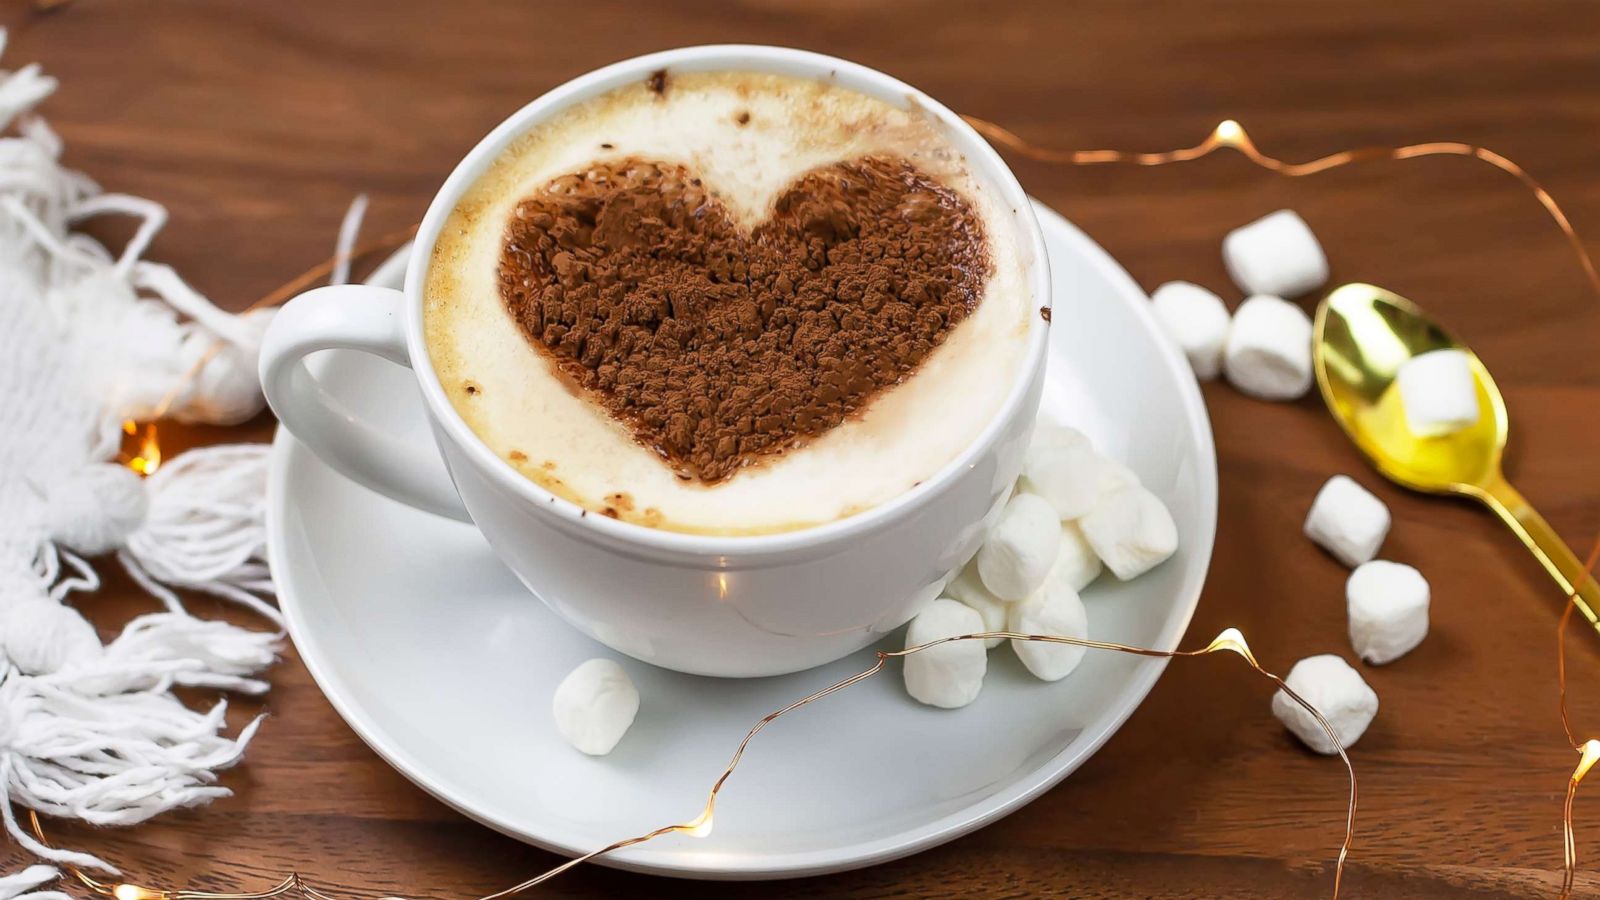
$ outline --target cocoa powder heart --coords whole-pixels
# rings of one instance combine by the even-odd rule
[[[979,303],[990,264],[981,222],[964,198],[902,159],[869,157],[826,166],[803,175],[775,199],[770,218],[752,230],[742,229],[708,187],[681,165],[632,159],[602,164],[558,179],[519,203],[505,233],[499,272],[502,300],[528,340],[554,360],[561,372],[685,477],[715,483],[762,456],[793,448],[841,423],[914,370]]]

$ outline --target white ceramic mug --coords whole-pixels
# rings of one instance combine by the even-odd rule
[[[265,394],[282,423],[325,462],[359,483],[407,504],[473,523],[522,582],[573,625],[616,650],[677,671],[720,676],[760,676],[791,672],[831,662],[901,625],[941,589],[950,572],[974,554],[987,520],[997,511],[1019,470],[1041,392],[1048,328],[1043,315],[1034,317],[1024,361],[1001,409],[974,443],[925,482],[881,505],[841,520],[797,531],[757,536],[706,536],[669,532],[588,514],[521,475],[476,436],[453,408],[429,363],[423,332],[423,288],[435,238],[459,199],[513,139],[569,107],[659,71],[755,71],[826,80],[901,107],[916,106],[934,118],[971,167],[1016,216],[1033,307],[1048,306],[1051,294],[1043,238],[1023,189],[993,149],[951,110],[896,79],[856,64],[808,52],[760,46],[706,46],[669,51],[623,61],[570,81],[525,106],[489,134],[460,162],[434,198],[418,230],[402,291],[359,285],[318,288],[284,306],[266,335],[260,363]],[[436,476],[435,450],[386,434],[324,392],[305,366],[304,356],[325,349],[364,350],[413,369],[453,486]]]

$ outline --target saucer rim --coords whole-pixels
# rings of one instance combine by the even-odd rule
[[[1143,702],[1167,665],[1167,659],[1147,658],[1133,668],[1117,699],[1061,748],[1003,790],[980,797],[964,807],[888,837],[827,848],[722,860],[714,864],[678,849],[644,846],[629,848],[596,860],[597,864],[631,872],[689,879],[738,881],[793,878],[841,872],[894,861],[967,835],[1025,806],[1060,783],[1103,747]],[[279,603],[301,659],[323,696],[358,737],[391,767],[443,804],[480,824],[541,849],[569,857],[591,851],[593,847],[526,830],[527,825],[503,821],[452,797],[425,766],[410,758],[356,702],[345,695],[337,677],[320,663],[316,638],[307,631],[291,579],[279,576]],[[1163,356],[1178,389],[1202,467],[1199,497],[1204,527],[1196,539],[1195,568],[1170,607],[1156,649],[1175,650],[1192,620],[1212,562],[1217,526],[1217,469],[1213,434],[1198,383],[1177,349],[1167,344],[1168,352]],[[1055,231],[1131,305],[1147,331],[1161,335],[1143,290],[1106,251],[1057,212],[1035,199],[1033,205],[1043,231]],[[283,534],[287,503],[286,485],[291,461],[306,450],[280,426],[274,437],[270,459],[267,523],[269,563],[274,573],[289,573]],[[411,248],[408,243],[373,271],[367,283],[386,286],[403,273]]]

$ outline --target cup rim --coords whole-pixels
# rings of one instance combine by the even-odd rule
[[[405,329],[412,365],[433,418],[498,490],[516,497],[571,531],[635,549],[696,558],[812,555],[840,542],[851,541],[916,512],[951,486],[960,472],[973,468],[1026,401],[1030,380],[1046,356],[1050,322],[1043,310],[1052,305],[1050,274],[1044,239],[1027,194],[998,153],[956,113],[915,87],[870,67],[811,51],[767,45],[719,44],[684,47],[625,59],[583,74],[549,90],[507,117],[463,157],[433,197],[416,235],[405,275],[406,314]],[[934,117],[974,170],[983,174],[1017,218],[1027,254],[1031,254],[1027,282],[1041,315],[1031,317],[1028,345],[1004,401],[975,439],[925,481],[860,513],[824,523],[788,531],[748,535],[701,534],[660,529],[587,513],[585,508],[553,493],[514,469],[473,432],[447,397],[429,358],[423,332],[423,285],[437,235],[459,199],[501,152],[537,120],[661,70],[692,72],[715,71],[752,71],[824,80],[902,107],[915,107]]]

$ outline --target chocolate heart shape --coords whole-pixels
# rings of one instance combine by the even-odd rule
[[[505,233],[499,271],[501,298],[528,340],[554,360],[561,372],[671,464],[680,477],[714,483],[760,457],[795,447],[839,424],[914,370],[977,305],[990,268],[981,221],[964,198],[902,159],[869,157],[821,167],[800,177],[774,200],[770,218],[750,231],[741,227],[709,188],[681,165],[632,159],[605,163],[559,178],[519,203]]]

